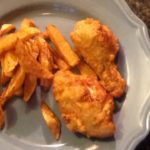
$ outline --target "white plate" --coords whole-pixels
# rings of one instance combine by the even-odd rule
[[[72,149],[77,150],[81,149],[92,150],[100,149],[101,150],[121,150],[134,149],[137,144],[143,139],[148,132],[149,128],[150,116],[149,110],[150,106],[150,46],[146,27],[130,10],[127,5],[123,0],[72,0],[1,0],[0,7],[0,23],[12,23],[18,26],[20,21],[25,17],[28,17],[35,20],[36,24],[43,30],[48,23],[55,24],[62,32],[70,43],[69,34],[72,31],[74,23],[78,20],[83,19],[87,17],[91,17],[99,19],[113,30],[114,34],[118,37],[121,47],[119,54],[118,65],[121,72],[127,82],[127,90],[121,110],[113,116],[117,127],[116,133],[113,139],[101,140],[92,140],[77,136],[67,130],[63,123],[61,139],[58,142],[53,139],[42,119],[36,100],[35,96],[33,97],[31,102],[28,106],[24,104],[24,102],[19,99],[14,98],[12,102],[7,105],[6,110],[7,117],[6,120],[7,123],[5,128],[0,135],[0,149],[4,150],[18,150],[22,149],[27,150],[48,150],[53,149],[70,150]],[[53,109],[58,114],[56,105],[50,93],[47,95],[47,100]]]

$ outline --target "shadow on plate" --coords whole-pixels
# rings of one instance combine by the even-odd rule
[[[16,100],[16,97],[15,97],[10,100],[12,101],[7,102],[6,106],[4,107],[6,111],[5,110],[5,114],[6,120],[5,118],[6,123],[5,126],[6,130],[8,130],[13,126],[16,124],[17,120],[17,113],[15,109],[12,105],[12,102],[13,104]]]
[[[10,102],[8,103],[7,104],[6,109],[5,107],[6,113],[6,125],[4,131],[7,135],[14,135],[19,138],[22,137],[22,139],[25,139],[39,128],[40,124],[39,123],[39,119],[36,119],[38,115],[38,111],[36,111],[38,105],[34,94],[29,103],[30,104],[26,104],[23,100],[16,97],[12,98]]]
[[[100,142],[104,141],[102,142],[110,142],[115,140],[113,136],[112,137],[97,139],[99,138],[90,138],[88,139],[94,142],[96,141]],[[87,137],[79,133],[75,133],[75,134],[77,137],[78,138],[87,138]]]

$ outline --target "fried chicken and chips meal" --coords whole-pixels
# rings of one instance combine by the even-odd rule
[[[119,46],[117,38],[116,38],[108,27],[97,20],[89,18],[77,22],[73,30],[70,35],[74,48],[71,47],[57,27],[51,24],[47,25],[45,31],[43,32],[37,27],[33,20],[25,18],[18,29],[12,24],[5,24],[1,26],[0,33],[0,62],[1,66],[0,79],[1,86],[0,103],[0,128],[2,129],[5,124],[5,115],[4,111],[8,107],[4,107],[11,98],[15,96],[18,96],[22,98],[24,102],[29,103],[32,96],[35,91],[37,86],[40,86],[42,90],[48,92],[52,85],[53,91],[53,95],[58,106],[61,116],[69,130],[75,133],[79,133],[89,138],[93,137],[102,138],[113,136],[115,132],[115,123],[113,122],[114,98],[119,97],[124,93],[126,84],[124,80],[119,72],[115,63],[115,58],[119,50]],[[58,141],[61,131],[61,123],[52,110],[46,103],[45,101],[41,101],[40,108],[43,118],[54,138]],[[72,70],[79,70],[76,72]]]

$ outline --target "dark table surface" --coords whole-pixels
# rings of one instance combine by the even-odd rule
[[[128,4],[133,11],[138,17],[142,19],[147,26],[149,34],[150,37],[150,0],[126,0]],[[136,147],[136,150],[150,150],[150,132],[145,139]]]

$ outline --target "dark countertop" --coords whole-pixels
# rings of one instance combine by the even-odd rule
[[[126,0],[130,7],[136,15],[144,21],[148,28],[149,34],[150,36],[150,0]]]
[[[144,21],[148,28],[149,36],[150,38],[150,0],[126,0],[130,7],[136,15]],[[150,150],[150,131],[148,135],[136,148],[136,150]]]

